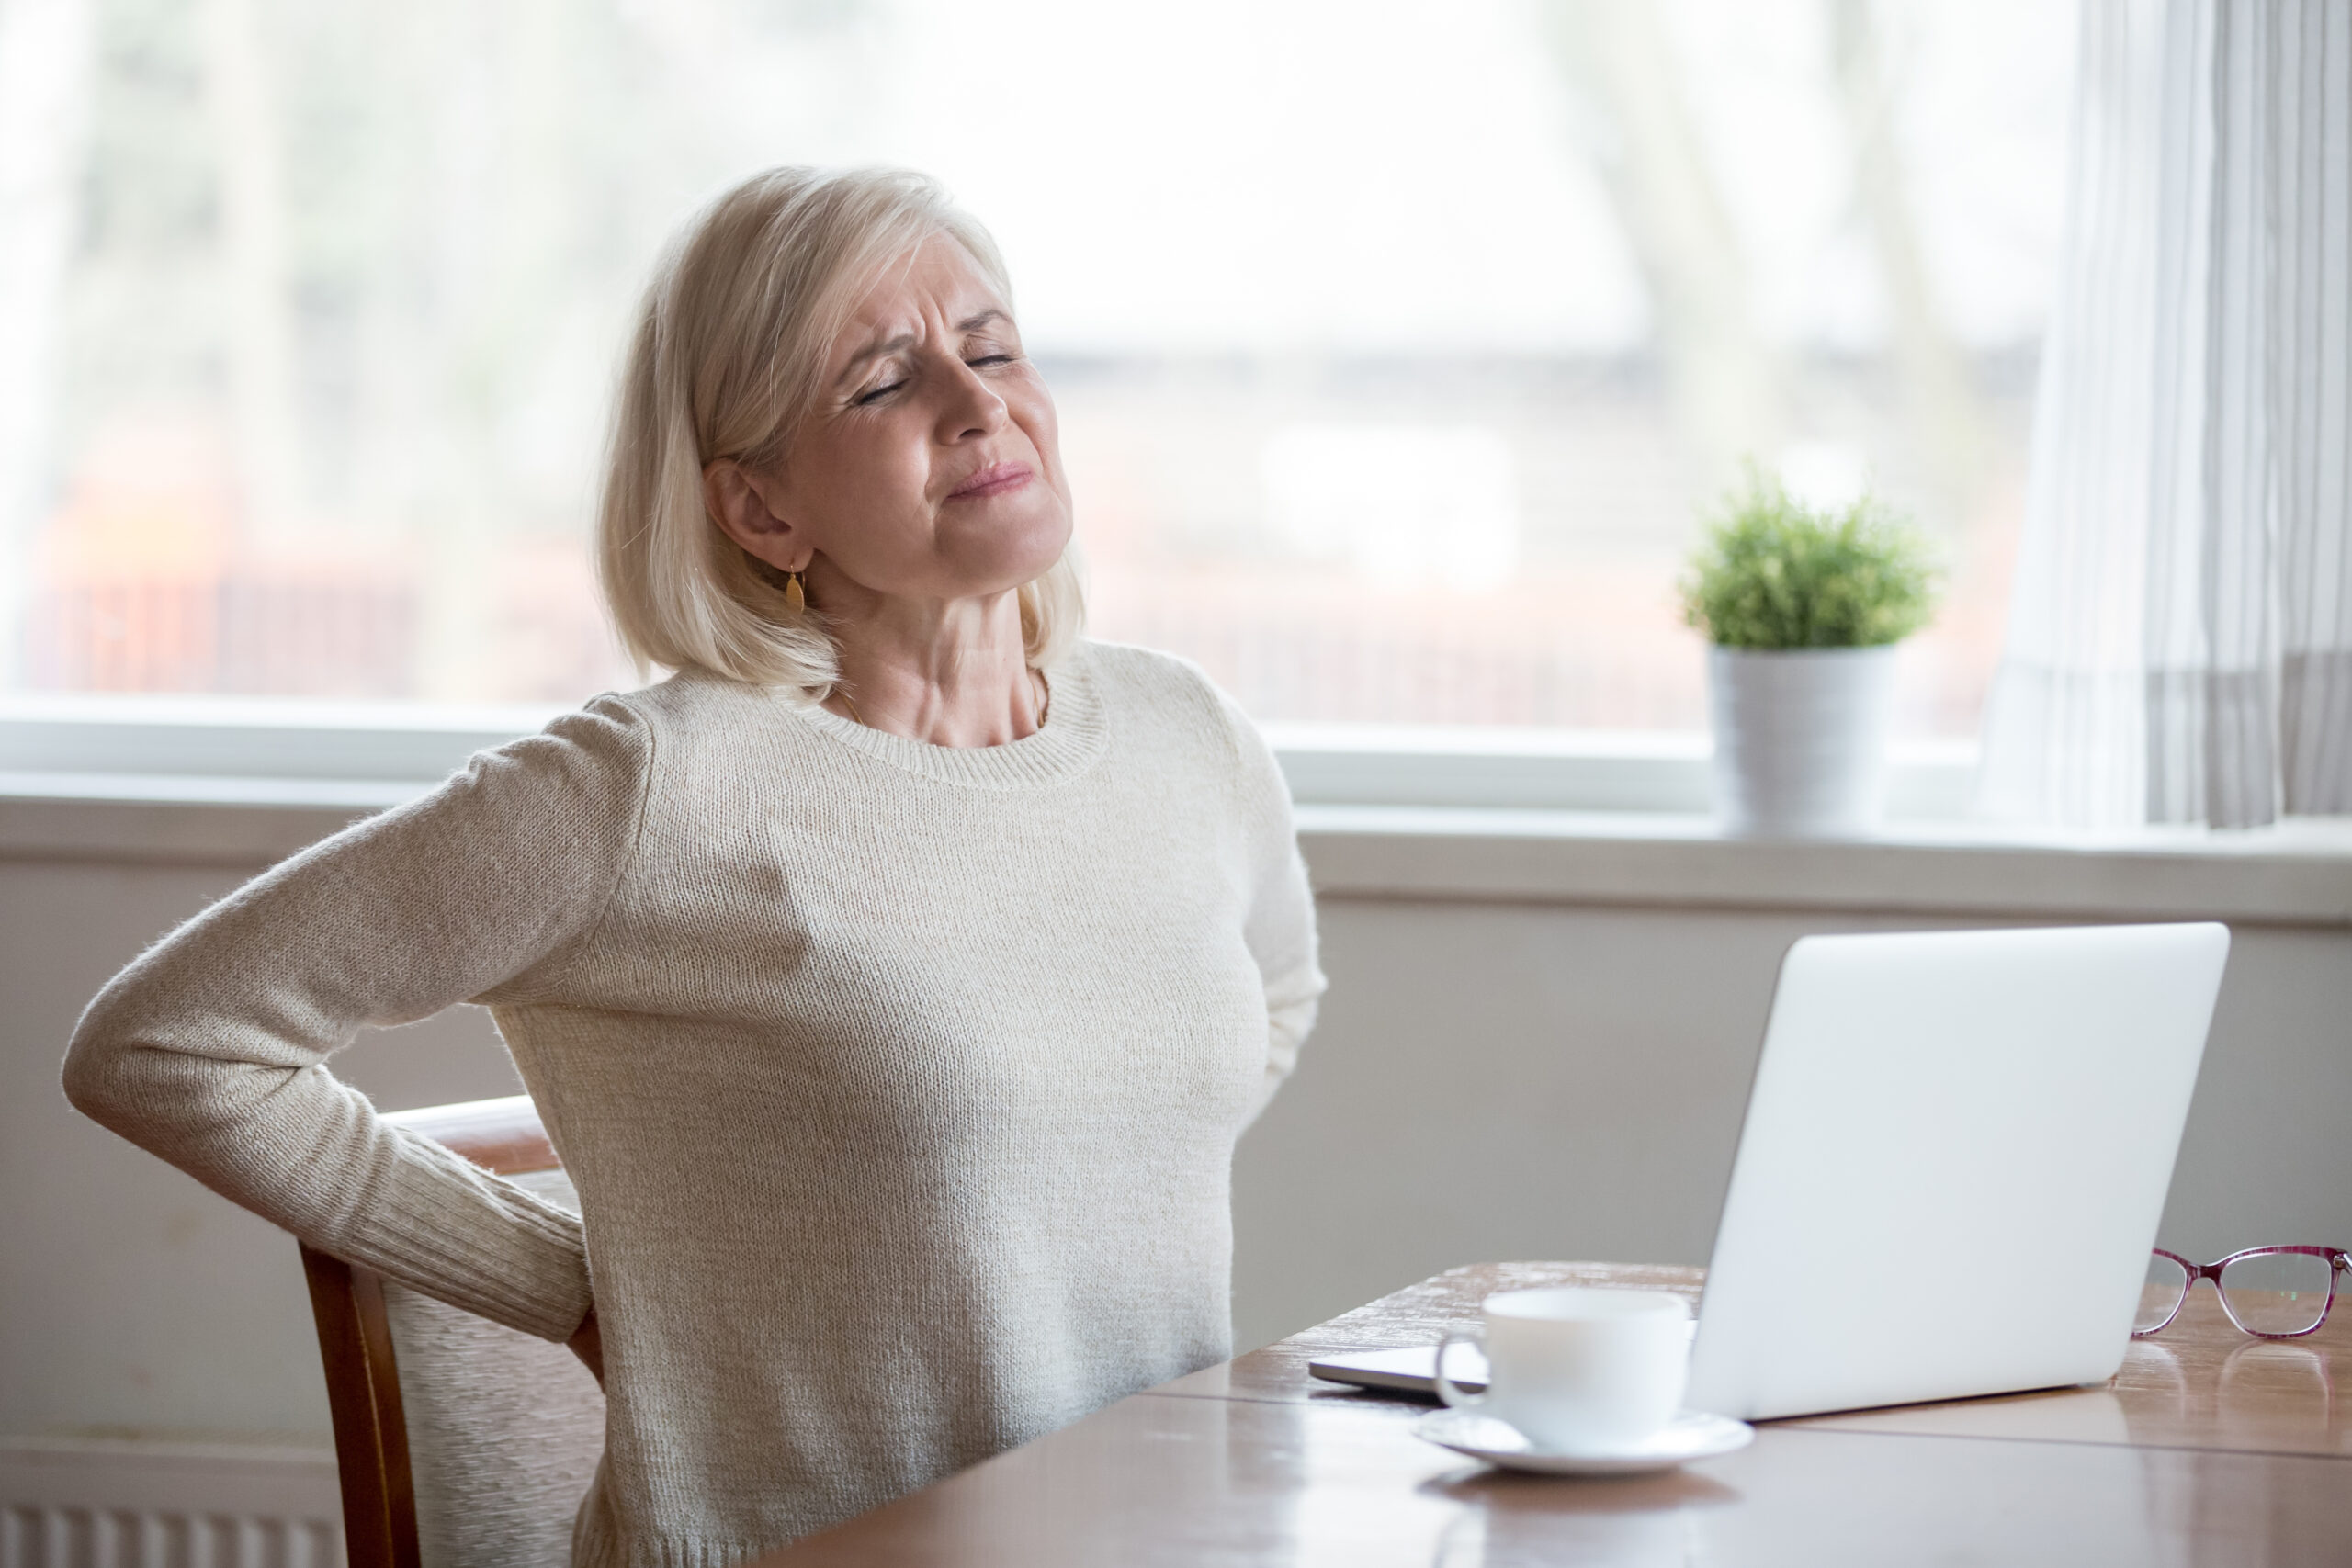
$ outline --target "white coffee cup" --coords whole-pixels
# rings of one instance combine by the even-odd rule
[[[1558,1286],[1498,1292],[1483,1303],[1483,1337],[1476,1330],[1451,1329],[1437,1348],[1435,1388],[1448,1406],[1479,1410],[1509,1423],[1539,1448],[1566,1451],[1615,1450],[1638,1442],[1664,1427],[1679,1412],[1687,1380],[1690,1340],[1688,1306],[1680,1297],[1660,1292]],[[1482,1338],[1488,1367],[1488,1392],[1483,1398],[1468,1395],[1446,1375],[1446,1354],[1457,1342]]]

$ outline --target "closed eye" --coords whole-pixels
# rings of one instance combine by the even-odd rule
[[[855,406],[866,406],[874,403],[905,385],[904,380],[886,384],[861,394],[853,400]]]

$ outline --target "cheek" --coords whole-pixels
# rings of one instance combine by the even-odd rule
[[[809,510],[800,521],[819,539],[820,547],[837,546],[845,536],[870,534],[878,523],[921,508],[928,475],[922,433],[911,434],[899,428],[903,421],[876,417],[838,426],[794,457],[801,464],[802,497]]]
[[[1067,488],[1058,446],[1057,413],[1053,401],[1040,386],[1014,405],[1012,411],[1015,421],[1029,437],[1056,490],[1067,495]]]

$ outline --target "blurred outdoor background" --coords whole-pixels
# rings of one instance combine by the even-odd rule
[[[936,173],[1001,239],[1028,338],[1060,401],[1098,635],[1185,652],[1263,718],[1688,730],[1704,725],[1702,645],[1680,623],[1672,584],[1705,512],[1751,454],[1807,496],[1836,502],[1870,484],[1934,532],[1949,567],[1947,608],[1904,655],[1903,729],[1915,736],[1970,736],[1997,651],[2022,490],[2036,358],[2059,243],[2074,8],[2046,0],[1203,0],[1181,6],[1017,0],[0,0],[0,684],[32,689],[562,702],[635,681],[609,643],[585,558],[608,391],[629,312],[660,245],[704,200],[777,162],[899,162]]]

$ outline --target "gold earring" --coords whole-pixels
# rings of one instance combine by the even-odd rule
[[[787,608],[796,613],[803,612],[806,603],[800,572],[796,571],[788,574],[785,593],[785,598]]]

